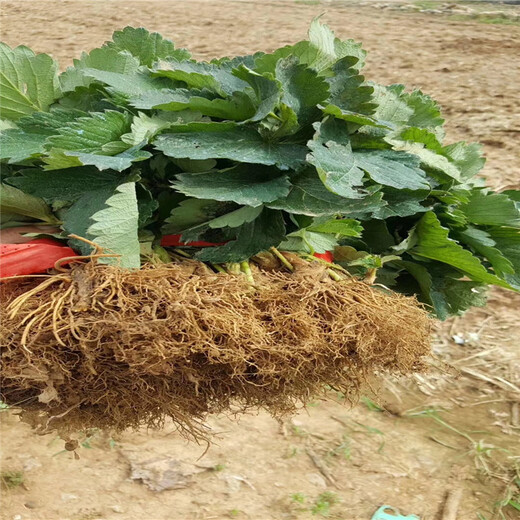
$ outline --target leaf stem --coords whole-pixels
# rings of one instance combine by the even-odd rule
[[[210,263],[210,266],[218,272],[221,273],[227,273],[227,272],[223,267],[218,264]]]
[[[250,267],[249,261],[245,261],[241,262],[240,265],[241,270],[245,275],[249,283],[254,287],[255,285],[255,281],[251,270]]]
[[[337,272],[330,268],[329,269],[328,267],[327,272],[329,275],[333,280],[338,282],[344,280],[344,278],[340,276]]]
[[[280,261],[289,271],[294,272],[295,268],[294,267],[277,248],[273,246],[273,247],[270,248],[270,250]]]

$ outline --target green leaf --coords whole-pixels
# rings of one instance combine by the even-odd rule
[[[449,237],[449,230],[441,226],[440,222],[433,212],[426,212],[416,226],[417,243],[410,252],[414,255],[438,261],[452,266],[466,274],[475,281],[507,287],[509,285],[487,270],[481,263],[469,250],[465,249],[454,240]]]
[[[208,231],[212,229],[236,228],[255,219],[263,211],[263,206],[255,207],[244,206],[236,208],[236,206],[220,206],[218,216],[207,216],[205,220],[196,226],[182,230],[182,239],[186,242],[194,241],[202,237]]]
[[[118,186],[115,193],[105,202],[107,207],[91,215],[92,224],[87,231],[88,235],[92,237],[92,241],[109,253],[121,255],[117,258],[100,258],[97,262],[120,266],[124,268],[140,268],[140,248],[138,238],[138,221],[139,215],[136,194],[135,183],[127,182]]]
[[[308,227],[307,229],[300,229],[288,235],[286,240],[280,244],[280,248],[284,250],[291,251],[306,252],[311,254],[318,253],[324,253],[328,251],[332,251],[338,244],[338,239],[336,235],[325,233],[311,231]]]
[[[269,207],[286,211],[290,213],[312,216],[332,216],[337,215],[352,216],[356,218],[362,214],[370,214],[385,204],[382,200],[382,193],[376,193],[361,199],[347,199],[331,192],[326,188],[313,170],[307,170],[291,179],[292,186],[287,197],[265,204]]]
[[[326,109],[325,113],[335,112],[334,116],[342,118],[351,117],[353,122],[360,124],[374,124],[376,120],[368,116],[374,113],[376,106],[373,102],[374,87],[364,83],[364,77],[358,73],[356,66],[358,59],[347,56],[336,63],[333,67],[334,76],[327,78],[330,88],[330,96],[328,101],[330,107],[334,106],[334,109],[330,108]],[[353,120],[356,116],[358,120]]]
[[[232,71],[234,76],[241,79],[244,83],[250,85],[252,92],[251,98],[256,108],[255,114],[250,117],[250,121],[260,121],[266,117],[276,109],[281,97],[281,84],[273,79],[260,74],[250,69],[244,65],[241,65]]]
[[[96,190],[104,188],[108,186],[111,190],[119,181],[117,176],[112,173],[105,172],[101,172],[94,168],[90,167],[82,167],[60,170],[56,170],[49,172],[36,169],[23,170],[19,176],[7,178],[7,182],[21,190],[27,194],[41,197],[48,203],[52,203],[56,201],[73,202],[81,197],[90,190]]]
[[[239,262],[245,260],[262,251],[267,250],[271,247],[280,245],[285,236],[285,226],[283,217],[281,212],[264,208],[258,217],[251,221],[244,224],[238,228],[238,232],[236,240],[231,241],[223,246],[211,248],[206,248],[199,252],[196,256],[199,260],[219,263],[230,262]]]
[[[280,83],[283,90],[282,101],[296,113],[300,127],[314,122],[319,116],[319,110],[316,106],[323,102],[329,96],[329,90],[327,82],[322,78],[319,77],[315,71],[299,63],[298,59],[293,56],[279,60],[276,66],[275,72],[276,78]]]
[[[227,204],[213,200],[199,199],[191,198],[180,202],[179,205],[173,208],[170,214],[165,220],[162,230],[162,234],[175,234],[208,221],[223,213],[223,209],[231,207],[236,209],[236,206]]]
[[[487,228],[488,233],[495,244],[495,246],[500,252],[512,265],[514,270],[514,274],[504,272],[504,278],[508,284],[520,292],[520,230],[507,228]]]
[[[41,198],[25,193],[19,189],[9,185],[2,183],[1,188],[0,209],[2,213],[9,213],[29,217],[46,222],[55,224],[57,220],[52,213],[50,208]]]
[[[127,114],[114,111],[107,111],[100,113],[92,113],[87,117],[82,117],[60,128],[58,134],[48,138],[48,146],[66,151],[91,152],[101,152],[103,146],[109,143],[120,140],[121,136],[130,130],[130,119]]]
[[[200,129],[204,131],[193,131],[165,134],[158,136],[155,141],[155,148],[170,157],[179,158],[202,159],[229,159],[241,162],[269,165],[275,165],[282,169],[292,169],[300,167],[305,161],[306,148],[302,145],[287,143],[271,143],[264,141],[254,128],[246,127],[238,127],[222,126],[222,130],[218,129],[217,124],[192,123],[184,126],[196,130]]]
[[[471,223],[479,225],[509,226],[514,227],[520,227],[520,211],[516,206],[515,202],[506,195],[498,193],[488,193],[483,190],[473,190],[467,203],[461,205],[460,209]]]
[[[368,173],[374,182],[400,189],[418,190],[431,188],[426,180],[426,174],[419,167],[419,159],[413,155],[391,150],[371,150],[354,152],[342,127],[332,120],[315,124],[316,132],[313,141],[309,141],[308,146],[313,152],[307,156],[307,161],[315,166],[325,186],[336,194],[350,198],[359,198],[363,195],[355,188],[361,186],[364,172]],[[329,136],[334,137],[334,141],[327,141]]]
[[[69,92],[73,91],[79,87],[88,87],[95,79],[91,76],[101,72],[115,73],[122,77],[131,76],[137,72],[139,65],[139,60],[127,52],[121,52],[105,47],[94,49],[89,53],[82,53],[81,58],[73,61],[73,66],[66,69],[60,76],[60,81],[63,92]]]
[[[42,154],[45,150],[44,145],[48,135],[33,133],[26,133],[19,129],[10,129],[0,132],[0,159],[4,160],[9,158],[9,163],[14,163],[21,162],[32,157]]]
[[[86,114],[78,110],[55,109],[50,112],[33,112],[31,115],[22,117],[17,122],[17,128],[11,128],[0,132],[0,159],[10,159],[8,163],[17,163],[35,157],[44,153],[47,137],[56,133],[64,125]]]
[[[363,194],[356,189],[363,185],[364,172],[356,165],[355,158],[350,144],[343,145],[332,141],[324,143],[315,140],[308,143],[311,152],[307,157],[307,161],[315,166],[320,178],[325,186],[331,191],[336,194],[346,198],[362,198]]]
[[[360,44],[352,40],[340,41],[329,27],[320,23],[318,16],[312,22],[308,33],[309,41],[302,41],[295,44],[278,49],[274,53],[261,56],[255,61],[255,70],[262,72],[268,72],[273,73],[278,60],[292,55],[297,57],[301,63],[306,65],[324,76],[331,75],[331,67],[339,60],[348,56],[355,59],[355,69],[362,69],[366,53],[362,48]]]
[[[364,173],[356,164],[354,155],[343,126],[333,120],[329,120],[322,123],[315,123],[316,132],[312,141],[308,141],[308,146],[311,151],[307,156],[307,162],[315,166],[319,176],[325,186],[332,192],[346,198],[362,198],[363,194],[356,188],[362,186]]]
[[[329,219],[321,222],[317,222],[306,228],[311,231],[322,233],[329,233],[343,236],[358,237],[362,234],[363,228],[359,221],[352,219]]]
[[[425,212],[431,209],[431,204],[426,206],[421,203],[427,198],[429,192],[425,190],[420,190],[414,191],[403,189],[385,188],[383,192],[383,200],[387,203],[373,212],[373,217],[377,219],[385,220],[392,217],[405,217]]]
[[[138,71],[131,73],[124,73],[109,71],[99,70],[92,68],[85,68],[82,72],[84,76],[105,85],[106,90],[113,95],[119,94],[124,97],[131,96],[139,96],[146,92],[160,89],[170,85],[160,78],[151,77],[148,72]]]
[[[151,33],[143,28],[124,27],[124,29],[113,33],[112,41],[105,44],[108,48],[120,51],[127,51],[138,59],[141,65],[151,67],[156,61],[160,60],[171,59],[186,60],[190,58],[190,52],[181,48],[177,49],[172,41],[164,38],[158,33],[155,32]]]
[[[101,170],[105,170],[109,169],[121,172],[131,167],[132,163],[146,160],[152,157],[151,153],[136,147],[134,147],[112,157],[111,156],[78,152],[65,152],[65,156],[71,160],[70,166],[87,166],[91,165]],[[54,169],[51,162],[46,161],[48,163],[44,170],[50,170]],[[72,163],[77,160],[76,164]]]
[[[411,261],[395,261],[394,264],[405,269],[414,277],[420,288],[424,302],[432,306],[436,315],[440,320],[444,320],[453,315],[460,315],[472,307],[483,307],[486,303],[486,287],[478,283],[458,279],[457,272],[453,270],[447,270],[442,265],[429,263],[424,264]]]
[[[144,93],[138,97],[131,98],[129,102],[132,106],[142,109],[159,109],[167,111],[179,111],[187,109],[194,110],[208,116],[224,119],[243,121],[253,116],[255,112],[255,108],[249,96],[242,92],[236,92],[229,99],[216,98],[208,91],[200,91],[184,89],[162,89],[160,90],[152,90]]]
[[[191,61],[168,60],[161,63],[159,67],[154,70],[154,75],[160,77],[167,77],[174,80],[186,83],[189,88],[200,89],[206,88],[215,92],[223,96],[230,95],[238,91],[242,91],[247,87],[247,83],[243,81],[225,68],[212,63]]]
[[[367,172],[374,181],[380,184],[398,189],[418,190],[431,189],[427,181],[425,172],[419,168],[420,161],[416,156],[399,151],[389,150],[372,150],[370,151],[361,151],[355,152],[355,162],[357,166]]]
[[[22,46],[12,49],[4,43],[0,43],[0,117],[12,120],[16,120],[35,111],[46,111],[60,94],[57,74],[58,68],[57,64],[49,55],[43,54],[36,55],[29,48]]]
[[[473,227],[470,227],[465,230],[458,233],[457,238],[462,242],[468,245],[480,255],[486,257],[493,267],[494,272],[501,278],[504,279],[507,274],[515,274],[514,268],[511,262],[502,254],[500,250],[495,247],[496,243],[487,232]]]
[[[228,201],[251,206],[258,206],[265,202],[271,202],[287,195],[291,186],[287,176],[281,174],[272,168],[256,165],[240,165],[223,171],[194,174],[190,173],[177,175],[177,180],[171,184],[175,189],[188,196],[204,199],[212,199],[222,201]]]

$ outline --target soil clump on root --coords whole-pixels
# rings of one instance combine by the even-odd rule
[[[1,400],[20,409],[22,418],[43,432],[54,430],[68,432],[97,428],[118,430],[145,425],[159,428],[169,416],[184,434],[203,437],[205,414],[229,411],[231,406],[264,408],[277,417],[295,411],[299,406],[325,393],[327,385],[353,398],[364,381],[380,369],[405,374],[424,369],[423,357],[430,353],[431,321],[426,311],[412,298],[380,290],[354,279],[332,281],[324,268],[315,264],[299,267],[294,273],[255,270],[256,291],[244,277],[212,272],[204,264],[189,261],[129,271],[88,263],[44,279],[25,279],[1,285]]]

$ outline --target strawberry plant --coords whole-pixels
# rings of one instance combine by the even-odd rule
[[[357,42],[337,39],[329,28],[314,19],[307,40],[266,53],[200,62],[156,33],[129,27],[115,33],[112,40],[80,57],[62,73],[51,56],[0,44],[1,235],[19,237],[22,229],[35,231],[29,244],[3,244],[0,257],[1,277],[22,276],[2,284],[1,379],[0,399],[10,405],[22,403],[24,417],[44,430],[160,426],[167,415],[188,434],[203,435],[200,423],[208,412],[227,411],[233,401],[243,407],[262,406],[278,417],[332,388],[350,399],[370,375],[386,369],[405,375],[422,369],[430,348],[431,321],[413,296],[418,296],[439,319],[484,303],[489,284],[520,291],[520,196],[518,191],[492,192],[478,175],[484,163],[478,144],[444,143],[443,120],[437,103],[420,91],[407,92],[402,85],[383,86],[366,80],[361,73],[366,54]],[[53,267],[55,271],[34,277],[25,276]]]

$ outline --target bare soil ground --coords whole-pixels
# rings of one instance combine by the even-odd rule
[[[328,518],[346,520],[369,519],[379,505],[390,504],[425,520],[442,519],[442,507],[449,490],[464,489],[457,519],[519,518],[519,512],[506,505],[499,514],[498,503],[508,501],[515,465],[520,465],[518,404],[520,400],[520,342],[519,297],[496,291],[487,307],[440,326],[434,345],[440,369],[408,381],[383,380],[377,409],[370,400],[351,408],[333,393],[334,401],[320,402],[281,424],[263,414],[241,416],[238,421],[222,416],[211,417],[208,424],[215,436],[211,447],[185,442],[169,427],[157,432],[127,432],[114,438],[102,432],[82,444],[76,455],[63,449],[62,439],[36,436],[12,414],[2,413],[2,473],[11,471],[23,473],[24,484],[2,490],[2,520],[200,520],[235,518],[258,520]],[[450,140],[480,140],[489,159],[484,173],[493,187],[519,186],[520,27],[461,22],[427,14],[378,10],[341,1],[322,4],[275,1],[155,0],[142,1],[2,0],[1,5],[1,40],[11,45],[26,44],[38,51],[52,53],[65,68],[80,52],[101,44],[113,31],[126,25],[143,26],[160,32],[192,50],[198,59],[268,50],[304,38],[311,18],[326,11],[324,18],[341,37],[362,40],[369,54],[366,76],[382,83],[401,82],[431,94],[443,105]]]

